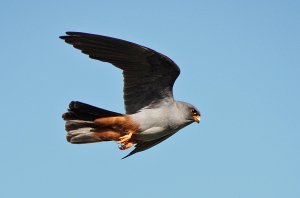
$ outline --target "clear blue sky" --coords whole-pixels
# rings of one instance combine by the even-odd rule
[[[285,0],[239,1],[230,0],[194,1],[28,1],[3,0],[0,7],[0,54],[0,89],[1,93],[0,102],[1,137],[0,152],[0,197],[58,198],[107,197],[158,197],[253,198],[300,198],[300,192],[300,5],[300,1]],[[61,116],[70,101],[77,100],[124,113],[122,94],[122,72],[108,64],[90,59],[58,38],[66,31],[81,31],[117,37],[147,46],[163,53],[172,58],[181,68],[182,73],[175,84],[174,93],[176,99],[191,102],[199,108],[203,115],[200,125],[194,124],[187,127],[163,143],[147,151],[133,156],[125,160],[120,160],[127,152],[118,151],[116,143],[104,143],[84,145],[71,145],[65,141],[64,123]]]

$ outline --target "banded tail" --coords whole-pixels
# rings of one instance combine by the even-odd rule
[[[64,113],[62,117],[66,121],[65,128],[67,132],[67,141],[71,143],[78,144],[98,142],[105,141],[118,141],[122,134],[122,126],[126,120],[125,118],[126,116],[122,114],[110,111],[96,107],[80,102],[76,101],[72,101],[69,105],[68,112]]]

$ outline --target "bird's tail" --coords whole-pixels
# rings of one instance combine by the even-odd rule
[[[71,143],[77,144],[97,142],[106,141],[110,141],[114,140],[115,141],[119,140],[121,133],[113,128],[109,125],[107,125],[100,121],[107,120],[117,120],[125,116],[122,114],[110,111],[96,107],[80,102],[76,101],[72,101],[69,105],[68,112],[64,113],[62,117],[66,121],[65,128],[67,132],[67,141]]]

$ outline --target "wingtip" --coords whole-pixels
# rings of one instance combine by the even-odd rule
[[[70,36],[76,34],[77,32],[72,31],[69,31],[65,32],[65,33]]]
[[[64,40],[69,36],[59,36],[60,39]]]
[[[131,151],[131,152],[122,158],[122,160],[129,157],[137,152],[134,150]]]
[[[87,35],[91,35],[88,33],[73,31],[68,31],[67,30],[66,35],[71,36],[76,36]]]
[[[67,35],[59,36],[60,39],[66,40],[65,39],[70,37],[71,36],[77,35],[80,33],[78,32],[72,31],[68,31],[64,33]]]
[[[122,160],[130,156],[130,154],[127,155],[120,159]]]

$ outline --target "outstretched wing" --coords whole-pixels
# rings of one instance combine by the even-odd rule
[[[124,98],[126,113],[131,114],[135,113],[145,107],[152,107],[163,102],[171,102],[174,100],[172,91],[174,83],[180,72],[179,68],[171,59],[160,53],[146,47],[137,44],[122,40],[105,36],[76,32],[66,32],[67,36],[61,36],[60,38],[86,54],[91,58],[110,63],[123,70],[124,84]]]
[[[124,159],[136,153],[144,151],[151,148],[152,147],[162,142],[168,138],[175,134],[176,133],[171,133],[173,134],[170,134],[155,140],[144,142],[139,143],[135,145],[135,149],[130,152],[129,154],[122,158],[123,159]]]

